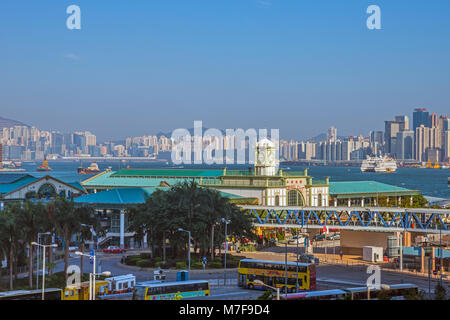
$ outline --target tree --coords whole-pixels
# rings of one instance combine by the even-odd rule
[[[243,214],[237,206],[233,204],[216,190],[200,187],[194,182],[184,182],[173,186],[168,191],[157,190],[142,204],[128,210],[130,225],[130,230],[134,231],[140,239],[146,234],[153,253],[155,243],[162,243],[165,234],[170,241],[173,256],[178,256],[178,248],[188,248],[185,233],[178,231],[179,228],[190,231],[192,239],[199,249],[201,255],[205,255],[210,249],[213,259],[214,248],[221,245],[224,241],[224,225],[221,221],[222,217],[231,221],[228,227],[228,235],[236,237],[246,236],[253,237],[253,229],[250,217]],[[215,228],[220,232],[214,232]]]
[[[446,288],[439,283],[438,283],[435,288],[435,300],[446,300],[446,296],[447,294],[446,292]]]
[[[10,207],[6,207],[4,211],[0,211],[0,257],[4,256],[8,257],[7,258],[9,269],[9,282],[10,290],[14,290],[13,276],[14,260],[14,256],[17,255],[17,250],[19,238],[19,228],[16,223],[15,218]]]
[[[82,226],[81,223],[88,224],[95,223],[95,213],[92,208],[84,207],[75,207],[74,203],[61,198],[56,200],[53,205],[54,209],[53,216],[54,214],[54,220],[56,231],[64,238],[64,259],[65,263],[64,270],[65,279],[67,280],[67,271],[69,263],[69,252],[70,240],[73,234],[80,231]]]
[[[43,228],[45,225],[46,211],[46,207],[41,203],[33,203],[29,201],[25,201],[23,204],[12,206],[12,213],[14,214],[17,225],[20,229],[22,236],[22,240],[27,243],[29,248],[28,262],[29,286],[31,290],[33,286],[33,254],[35,249],[32,243],[36,241],[39,232],[44,232]]]

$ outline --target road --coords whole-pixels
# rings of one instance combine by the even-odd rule
[[[317,267],[317,290],[336,288],[365,286],[369,275],[365,267],[359,267],[339,265],[328,265],[323,263]],[[136,276],[137,282],[144,281],[153,280],[153,273],[149,271],[139,270],[137,268],[125,266],[120,264],[121,255],[115,254],[109,254],[98,253],[97,258],[97,273],[104,271],[109,271],[114,275],[121,275],[131,273]],[[211,296],[203,299],[232,300],[253,300],[260,296],[263,292],[259,291],[244,290],[236,286],[237,276],[237,271],[235,269],[227,271],[227,279],[235,281],[227,287],[211,286]],[[428,278],[407,274],[386,271],[381,270],[381,283],[386,284],[413,283],[423,290],[428,293],[429,287],[429,283]],[[214,281],[223,280],[224,276],[223,271],[207,270],[192,270],[190,278],[193,280],[207,280]],[[284,261],[284,254],[271,252],[269,260],[275,260]],[[166,275],[168,281],[176,281],[176,271],[170,269]],[[89,263],[89,259],[85,257],[84,268],[84,273],[92,272],[92,264]],[[70,258],[69,263],[73,265],[80,265],[80,257]],[[63,261],[56,264],[56,271],[62,271],[64,267]],[[437,280],[431,279],[431,291],[436,286]],[[449,281],[444,281],[445,285],[449,286]],[[267,253],[261,253],[261,255],[267,255]],[[134,254],[131,251],[127,254]]]

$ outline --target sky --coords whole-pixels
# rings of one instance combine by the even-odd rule
[[[205,128],[257,128],[280,129],[280,138],[304,139],[325,132],[332,125],[338,128],[338,135],[367,135],[370,130],[384,130],[384,121],[403,114],[411,116],[414,108],[426,107],[430,112],[450,114],[450,0],[370,0],[132,0],[69,0],[1,0],[0,5],[0,116],[21,121],[45,130],[73,131],[88,130],[97,135],[99,140],[118,139],[170,131],[177,128],[192,128],[194,120],[202,120]],[[67,7],[74,4],[81,8],[81,30],[70,30],[66,27]],[[366,12],[369,5],[378,5],[381,10],[381,30],[369,30],[365,24],[369,16]]]

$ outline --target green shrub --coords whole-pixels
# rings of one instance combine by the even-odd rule
[[[155,262],[162,262],[163,261],[161,257],[156,257],[155,260]]]
[[[208,267],[211,268],[217,268],[215,269],[220,268],[218,269],[222,268],[223,268],[223,263],[219,261],[215,260],[215,261],[208,264]]]
[[[254,245],[245,245],[240,247],[240,251],[245,252],[252,252],[256,251],[256,249]]]
[[[140,259],[151,259],[151,254],[149,253],[141,253],[140,255]]]
[[[257,300],[273,300],[273,292],[269,290],[267,291],[265,291],[262,295],[257,298]]]
[[[132,266],[136,265],[136,262],[140,260],[141,260],[140,256],[127,256],[125,259],[125,264],[128,265],[132,265]]]
[[[154,263],[155,262],[149,259],[141,259],[136,262],[136,266],[137,266],[141,268],[146,268],[153,267]]]
[[[156,269],[157,268],[163,268],[165,267],[163,262],[161,261],[156,261],[154,265]]]
[[[195,262],[191,264],[191,268],[194,269],[203,269],[203,264],[200,262]]]
[[[177,270],[178,269],[186,269],[187,267],[185,262],[176,262],[175,266]]]

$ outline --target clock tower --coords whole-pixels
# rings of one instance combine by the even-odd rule
[[[264,138],[257,143],[255,153],[255,171],[256,175],[269,176],[275,176],[277,172],[278,166],[279,165],[278,160],[276,156],[276,147],[274,143],[268,139]]]

